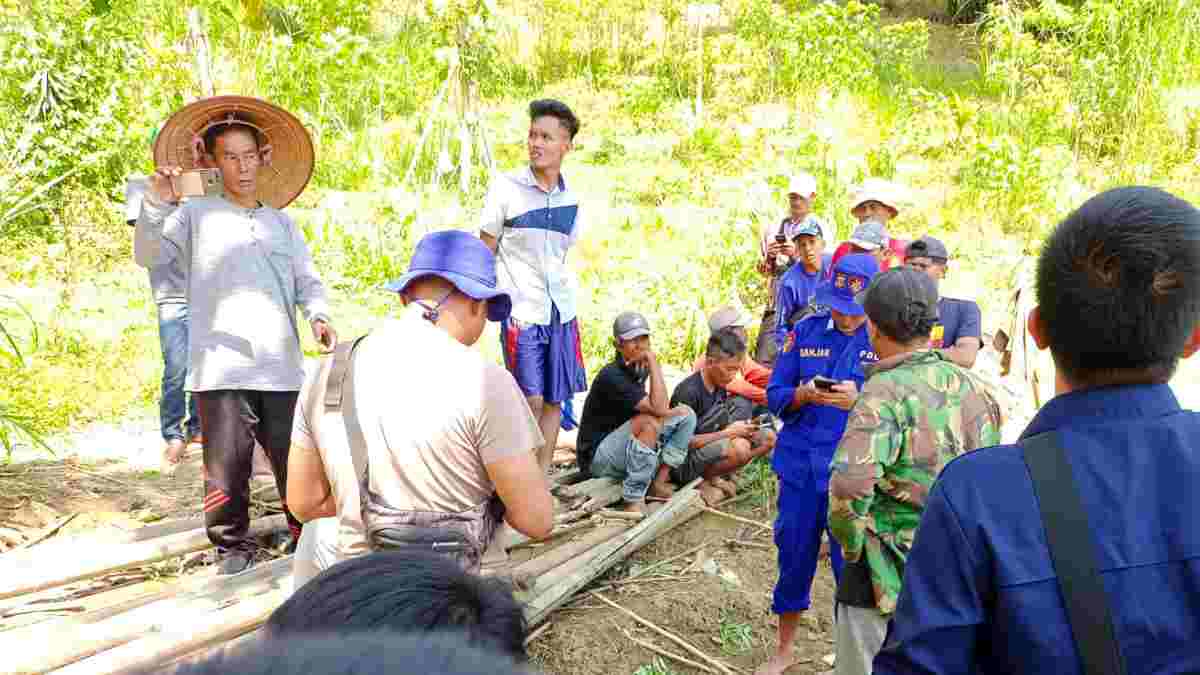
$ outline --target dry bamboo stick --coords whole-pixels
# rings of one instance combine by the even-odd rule
[[[729,514],[710,507],[705,506],[702,510],[706,512],[739,522],[745,524],[755,526],[767,530],[771,530],[772,526],[756,521]]]
[[[0,599],[9,598],[132,567],[139,566],[190,553],[210,547],[211,543],[204,529],[197,529],[143,542],[116,545],[91,550],[85,560],[75,557],[24,557],[13,560],[0,559]],[[287,528],[283,514],[255,520],[251,523],[247,537],[254,537]]]
[[[550,628],[554,624],[551,622],[546,622],[531,633],[526,637],[523,643],[524,646],[528,646]]]
[[[614,602],[599,593],[591,592],[591,595],[650,629],[680,646],[690,653],[702,659],[727,675],[734,675],[735,671],[720,661],[709,656],[672,633],[662,628],[650,621]]]
[[[596,524],[596,519],[586,519],[557,527],[545,538],[538,540],[532,540],[529,537],[514,530],[510,530],[509,541],[505,543],[505,549],[513,549],[533,544],[542,544],[553,540],[563,535],[568,534],[589,528]]]
[[[76,512],[64,517],[45,529],[39,534],[32,539],[13,550],[20,550],[27,549],[43,541],[53,535],[68,523],[80,514]]]
[[[742,547],[763,550],[774,551],[776,547],[769,545],[754,542],[750,542],[737,539],[730,539],[725,542],[731,546]]]
[[[713,673],[714,671],[708,667],[662,649],[648,642],[639,639],[635,637],[629,632],[621,628],[621,632],[631,641],[657,654],[706,673]]]
[[[568,542],[513,568],[513,576],[517,578],[535,578],[571,560],[620,534],[628,529],[628,524],[621,523],[598,528],[591,532],[573,541]]]
[[[638,522],[645,518],[645,514],[640,512],[634,512],[609,509],[600,509],[597,513],[598,517]]]

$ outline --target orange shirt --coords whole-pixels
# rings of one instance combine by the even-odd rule
[[[766,405],[766,387],[770,379],[772,371],[754,360],[747,355],[737,376],[724,388],[729,394],[743,397],[759,405]],[[693,372],[698,371],[704,367],[706,362],[706,357],[702,355],[695,362]]]

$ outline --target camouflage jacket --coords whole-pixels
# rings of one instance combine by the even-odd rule
[[[906,560],[931,486],[945,464],[964,452],[1000,443],[1001,411],[995,399],[978,377],[946,360],[936,351],[922,350],[882,360],[872,368],[851,414],[831,465],[829,527],[849,562],[859,561],[865,554],[877,607],[884,615],[894,612]]]

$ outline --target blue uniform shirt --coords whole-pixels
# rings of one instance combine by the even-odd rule
[[[831,261],[831,255],[821,255],[821,267],[817,272],[809,274],[799,262],[795,264],[780,278],[775,306],[777,311],[775,338],[777,346],[782,346],[792,327],[790,320],[793,313],[814,303],[815,294],[820,285],[827,282]]]
[[[1115,631],[1129,673],[1200,673],[1200,469],[1200,413],[1182,411],[1167,384],[1103,388],[1060,395],[1047,403],[1024,432],[1023,438],[1056,429],[1063,441],[1096,547],[1097,563],[1112,607]],[[1080,662],[1046,544],[1045,535],[1032,483],[1018,445],[982,449],[956,458],[945,467],[930,494],[907,564],[900,601],[883,648],[874,663],[874,673],[1081,673]]]
[[[961,337],[973,337],[979,340],[982,348],[981,312],[977,304],[973,301],[944,297],[938,301],[938,309],[939,319],[933,328],[931,336],[931,347],[937,349],[952,348]]]
[[[782,480],[800,483],[812,476],[818,489],[827,489],[832,458],[846,425],[849,412],[830,406],[808,404],[796,409],[788,410],[797,387],[820,375],[840,381],[851,380],[861,389],[865,378],[864,365],[877,360],[870,344],[865,323],[852,335],[846,335],[837,329],[828,313],[808,317],[798,323],[783,344],[767,388],[768,405],[772,413],[781,418],[784,424],[777,441],[771,466]]]

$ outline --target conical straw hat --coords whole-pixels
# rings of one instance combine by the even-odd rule
[[[264,203],[281,210],[303,191],[312,175],[314,164],[314,151],[311,136],[296,117],[279,107],[257,98],[229,95],[202,99],[180,109],[170,117],[156,137],[153,152],[156,166],[178,166],[186,170],[196,168],[204,151],[202,137],[205,131],[216,124],[232,119],[256,128],[261,134],[260,142],[270,147],[269,161],[259,169],[257,198]]]

